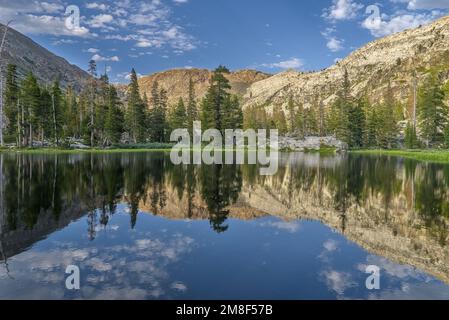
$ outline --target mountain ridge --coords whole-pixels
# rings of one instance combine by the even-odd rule
[[[50,84],[55,80],[59,80],[62,87],[71,86],[80,91],[85,82],[89,77],[88,73],[75,65],[69,63],[66,59],[55,54],[25,35],[9,27],[6,38],[4,50],[2,54],[2,62],[4,67],[8,64],[12,64],[17,65],[19,77],[23,78],[28,72],[32,71],[39,81],[44,84]],[[0,23],[0,34],[3,35],[4,25]]]
[[[166,90],[168,94],[169,105],[175,105],[181,97],[187,102],[188,96],[190,78],[193,82],[196,96],[198,100],[204,97],[209,86],[213,71],[207,69],[197,68],[171,69],[155,73],[139,78],[139,85],[142,95],[145,94],[150,98],[151,92],[154,82],[158,83],[159,87]],[[230,82],[232,88],[231,92],[240,96],[244,95],[251,84],[261,80],[269,78],[271,75],[257,70],[241,69],[225,75]]]
[[[287,112],[287,103],[290,96],[302,103],[306,108],[310,108],[318,98],[327,107],[336,99],[336,95],[340,88],[345,70],[348,70],[349,78],[351,82],[351,93],[355,98],[367,94],[373,104],[381,102],[389,83],[396,99],[400,102],[407,104],[411,96],[413,71],[417,71],[419,76],[424,76],[426,70],[439,65],[449,66],[449,16],[445,16],[427,25],[393,34],[370,42],[350,54],[345,58],[330,67],[318,72],[302,72],[294,70],[285,71],[251,85],[244,97],[244,108],[252,106],[264,106],[270,113],[275,108],[282,108]]]

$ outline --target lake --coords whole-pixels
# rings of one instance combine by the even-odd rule
[[[366,299],[449,299],[449,166],[385,156],[333,155],[290,153],[281,154],[279,169],[275,176],[261,176],[256,165],[174,166],[166,153],[139,153],[47,155],[29,154],[0,154],[0,299]],[[72,264],[80,269],[80,290],[66,289],[66,268]],[[379,289],[367,289],[367,266],[379,267]]]

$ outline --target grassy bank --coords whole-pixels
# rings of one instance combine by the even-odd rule
[[[0,153],[12,153],[35,154],[78,154],[87,153],[85,154],[94,153],[100,154],[103,153],[127,153],[150,152],[168,152],[172,149],[67,149],[45,148],[23,148],[19,149],[13,148],[15,149],[0,149]]]
[[[369,155],[388,155],[424,161],[440,163],[449,163],[449,150],[354,150],[350,152],[354,154]]]
[[[163,144],[158,143],[154,144],[125,145],[118,145],[113,147],[107,148],[78,149],[56,148],[44,148],[40,147],[32,148],[0,148],[0,152],[7,153],[14,153],[37,154],[69,154],[92,153],[119,153],[142,152],[163,152],[170,151],[173,145],[169,144]]]

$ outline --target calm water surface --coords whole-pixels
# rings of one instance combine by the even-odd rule
[[[390,157],[283,154],[279,171],[274,177],[261,177],[256,166],[173,166],[167,154],[152,153],[97,155],[0,155],[0,299],[21,298],[41,299],[353,299],[418,298],[449,299],[449,166],[430,164]],[[67,265],[77,265],[81,272],[81,290],[69,291],[65,287]],[[381,290],[366,290],[367,265],[377,265],[381,271]]]

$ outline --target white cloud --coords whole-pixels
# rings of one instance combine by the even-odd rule
[[[113,16],[113,20],[107,17],[108,21],[99,21],[99,23],[91,23],[91,27],[103,27],[106,23],[108,28],[112,26],[119,28],[118,32],[106,34],[105,40],[136,41],[135,46],[142,48],[159,48],[167,46],[180,51],[190,51],[196,49],[197,43],[194,37],[186,33],[185,29],[171,21],[172,12],[170,8],[160,0],[154,0],[147,2],[139,1],[131,2],[126,0],[122,0],[112,5],[110,11]],[[102,31],[107,33],[107,29]],[[183,4],[188,1],[182,1]]]
[[[36,34],[60,36],[90,37],[94,36],[87,28],[82,26],[72,29],[67,28],[65,22],[64,7],[61,1],[57,0],[45,2],[18,0],[13,1],[7,0],[0,0],[0,21],[6,21],[13,20],[12,27],[20,32],[28,34]]]
[[[276,221],[272,222],[263,223],[260,225],[265,226],[272,227],[277,229],[291,233],[295,233],[299,230],[301,226],[298,222],[280,221]]]
[[[321,275],[324,279],[329,289],[335,292],[339,295],[343,295],[346,290],[356,286],[356,283],[352,279],[349,273],[334,271],[336,270],[329,270],[321,273]]]
[[[441,15],[439,12],[432,12],[430,13],[424,13],[420,14],[410,13],[403,14],[390,17],[384,16],[377,18],[373,19],[369,17],[362,22],[362,27],[368,29],[374,37],[381,37],[385,36],[408,29],[418,27],[418,26],[427,24],[431,22]]]
[[[96,54],[92,56],[91,60],[97,61],[109,61],[116,62],[120,61],[119,57],[117,56],[108,57],[104,57],[98,54]]]
[[[0,0],[0,21],[14,20],[13,27],[22,33],[60,36],[97,37],[96,33],[92,32],[88,29],[97,29],[101,32],[103,40],[134,41],[136,46],[145,48],[149,47],[160,48],[165,47],[184,52],[196,49],[198,42],[173,20],[172,11],[168,3],[160,0],[137,0],[133,1],[127,0],[120,0],[113,2],[108,2],[100,0],[92,0],[85,3],[83,8],[102,11],[101,13],[92,15],[86,10],[82,11],[81,22],[86,25],[70,31],[65,25],[65,9],[66,3],[62,0],[49,0],[41,2],[36,0]],[[179,4],[189,2],[186,0],[172,0]]]
[[[396,0],[391,2],[399,2],[408,3],[408,4],[407,8],[411,10],[428,9],[448,9],[449,7],[449,1],[447,0]]]
[[[291,59],[275,63],[265,64],[263,64],[260,66],[270,68],[289,69],[296,69],[301,68],[304,64],[302,60],[297,58],[291,58]]]
[[[71,39],[59,39],[61,40],[57,40],[52,43],[54,45],[69,44],[73,44],[78,43],[78,41]]]
[[[332,37],[328,39],[327,46],[332,52],[337,52],[343,49],[343,40],[338,39],[334,37]]]
[[[337,52],[343,49],[343,45],[344,41],[345,40],[339,39],[335,36],[334,37],[334,33],[336,33],[336,28],[334,27],[329,27],[331,28],[326,28],[326,30],[322,32],[321,33],[327,41],[326,46],[333,52]]]
[[[48,2],[44,1],[42,2],[38,1],[20,0],[10,1],[12,0],[0,0],[0,8],[2,9],[0,12],[3,13],[6,11],[13,11],[19,14],[26,13],[32,13],[51,14],[55,13],[62,12],[65,8],[60,1],[54,1]]]
[[[338,243],[334,240],[330,239],[331,240],[327,240],[323,245],[326,251],[331,252],[336,251],[338,247]]]
[[[87,24],[93,28],[102,28],[106,26],[106,24],[107,24],[113,21],[113,16],[108,14],[98,14],[100,15],[93,16]]]
[[[107,5],[100,3],[92,2],[94,3],[87,3],[86,6],[87,9],[95,9],[103,11],[107,10],[109,7]]]
[[[101,51],[98,49],[94,48],[90,48],[86,51],[89,53],[95,53],[93,54],[98,53]]]
[[[352,0],[333,0],[333,5],[329,8],[325,9],[322,16],[327,19],[335,21],[338,20],[347,20],[354,19],[357,15],[358,11],[365,7],[361,4],[357,3]]]
[[[120,79],[130,80],[131,78],[131,74],[128,72],[122,72],[124,73],[119,73],[117,74],[117,78]],[[139,73],[137,73],[137,77],[139,78],[143,77],[143,75]]]

